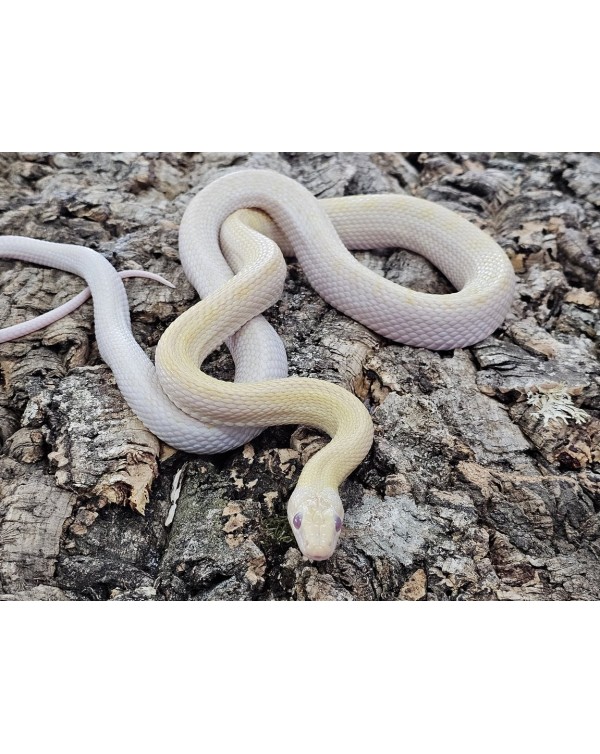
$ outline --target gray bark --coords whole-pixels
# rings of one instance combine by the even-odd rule
[[[440,353],[390,343],[326,305],[308,284],[299,266],[292,260],[283,300],[265,314],[285,340],[292,374],[327,379],[354,391],[371,410],[376,429],[374,449],[342,489],[348,516],[338,551],[329,561],[311,564],[300,556],[287,525],[285,506],[304,462],[327,439],[308,427],[273,427],[244,447],[216,457],[197,457],[174,451],[146,430],[124,402],[95,346],[91,304],[48,328],[0,348],[0,599],[75,599],[526,600],[595,599],[600,598],[600,370],[598,364],[600,269],[600,156],[593,154],[518,153],[240,154],[31,154],[0,154],[0,232],[91,246],[121,269],[140,267],[160,273],[178,285],[174,291],[143,280],[127,280],[135,336],[150,356],[164,328],[196,299],[177,261],[177,227],[186,204],[199,189],[221,172],[246,167],[268,167],[294,177],[320,197],[361,193],[406,192],[444,204],[485,229],[504,247],[518,274],[518,294],[503,328],[473,348]],[[12,324],[57,305],[84,287],[76,276],[12,261],[0,261],[0,324]],[[360,261],[396,282],[436,293],[452,290],[439,273],[413,253],[360,252]],[[589,416],[583,423],[543,421],[527,393],[548,394],[557,387]],[[223,348],[211,357],[206,369],[219,378],[231,379],[232,362]]]

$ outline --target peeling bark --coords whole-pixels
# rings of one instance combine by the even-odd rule
[[[269,167],[296,178],[319,197],[361,193],[406,192],[446,205],[486,230],[505,248],[518,275],[518,294],[503,328],[473,348],[440,353],[390,343],[326,305],[310,287],[300,267],[292,259],[283,299],[265,315],[285,339],[291,374],[327,379],[355,392],[371,410],[376,430],[373,450],[342,488],[347,512],[340,548],[328,562],[310,563],[296,549],[284,510],[303,464],[327,439],[307,427],[273,427],[244,447],[216,457],[199,458],[174,451],[148,432],[126,405],[96,349],[90,304],[42,331],[0,347],[0,599],[32,600],[89,599],[142,600],[424,600],[591,600],[600,599],[600,369],[598,363],[600,272],[600,158],[595,154],[529,153],[230,154],[148,153],[104,154],[0,154],[0,232],[91,246],[121,270],[141,267],[168,277],[178,287],[173,291],[142,280],[127,280],[135,336],[150,357],[165,327],[197,298],[178,263],[176,230],[189,199],[220,172],[247,167]],[[7,325],[30,318],[67,300],[85,285],[75,275],[0,260],[0,322]],[[449,292],[449,283],[424,260],[408,251],[358,253],[361,262],[391,280],[421,290]],[[580,424],[545,420],[527,396],[561,389],[590,419]],[[233,364],[223,347],[205,365],[212,375],[230,380]]]

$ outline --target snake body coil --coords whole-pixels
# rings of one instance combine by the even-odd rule
[[[280,298],[287,268],[279,247],[296,255],[312,285],[328,303],[386,337],[410,345],[436,349],[462,348],[483,339],[501,324],[512,301],[515,283],[514,272],[504,252],[489,236],[453,212],[432,203],[404,195],[362,196],[318,200],[295,181],[270,171],[248,170],[229,174],[208,185],[190,203],[181,221],[179,241],[182,266],[203,299],[173,322],[158,342],[155,368],[132,337],[124,285],[112,265],[90,249],[15,237],[0,238],[0,255],[71,271],[85,278],[93,294],[96,334],[100,353],[113,372],[125,399],[148,428],[172,446],[195,453],[214,453],[240,445],[255,436],[264,427],[277,424],[308,424],[329,433],[332,441],[307,462],[288,504],[288,517],[301,551],[312,560],[330,557],[338,541],[344,514],[337,488],[366,455],[372,443],[373,428],[369,414],[360,401],[345,389],[319,380],[287,377],[287,361],[281,341],[260,314]],[[444,295],[423,294],[395,284],[362,266],[346,249],[407,248],[422,254],[446,275],[458,292]],[[198,368],[207,355],[225,340],[237,365],[235,383],[215,380]]]

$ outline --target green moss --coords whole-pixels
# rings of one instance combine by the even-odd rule
[[[286,515],[274,515],[264,520],[262,524],[263,542],[272,546],[288,546],[294,542],[294,538],[290,528]]]

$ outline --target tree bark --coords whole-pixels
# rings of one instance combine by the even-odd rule
[[[355,392],[370,409],[376,429],[373,450],[341,490],[347,511],[340,547],[330,560],[315,564],[302,559],[288,526],[284,508],[304,462],[327,438],[307,427],[273,427],[244,447],[216,457],[197,457],[172,450],[147,430],[126,405],[95,345],[91,304],[42,331],[0,347],[0,599],[274,600],[551,600],[600,598],[600,370],[598,360],[600,272],[600,157],[595,154],[531,153],[288,153],[218,154],[166,153],[88,154],[0,154],[0,232],[93,247],[119,269],[143,268],[162,274],[178,286],[173,291],[145,280],[127,280],[135,338],[151,357],[164,328],[197,299],[178,262],[177,227],[192,195],[221,173],[248,167],[268,167],[297,179],[318,197],[403,191],[446,205],[489,232],[507,252],[518,275],[517,297],[502,329],[472,348],[438,353],[391,343],[328,306],[310,287],[299,265],[291,260],[284,296],[266,315],[285,341],[292,374],[330,380]],[[85,284],[74,275],[13,261],[0,261],[0,325],[29,319],[76,294]],[[435,293],[453,290],[442,276],[417,254],[400,251],[357,253],[362,263],[400,284]],[[212,375],[230,380],[233,364],[223,347],[205,365]]]

